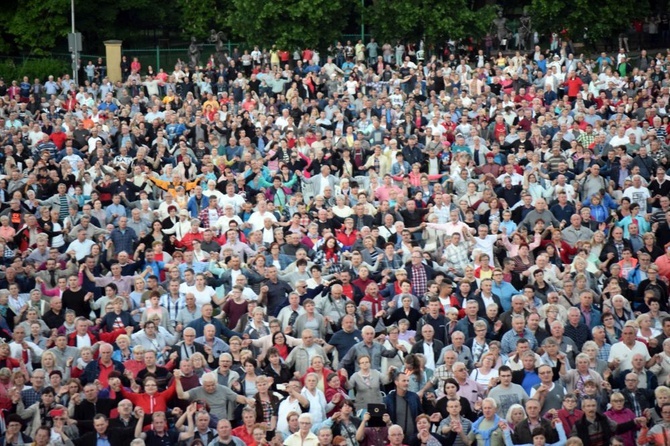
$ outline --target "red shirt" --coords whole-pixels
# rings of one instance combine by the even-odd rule
[[[109,374],[115,370],[114,368],[114,364],[112,361],[109,366],[106,366],[99,362],[99,372],[98,379],[104,387],[108,387],[108,382]]]
[[[232,430],[232,435],[237,437],[241,439],[244,443],[249,445],[251,444],[255,444],[255,442],[252,434],[248,432],[247,428],[243,425]]]
[[[358,238],[358,232],[354,228],[348,235],[344,230],[338,231],[336,239],[343,245],[348,248],[352,247]]]
[[[569,97],[574,97],[578,96],[578,95],[581,90],[583,83],[581,79],[577,77],[576,77],[572,79],[568,79],[564,82],[567,87],[568,98]]]
[[[53,132],[50,136],[49,138],[58,148],[60,150],[62,149],[64,145],[67,138],[67,135],[63,132]]]

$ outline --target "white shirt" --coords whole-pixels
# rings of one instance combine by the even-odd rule
[[[425,368],[434,371],[436,366],[434,357],[435,355],[433,349],[433,342],[429,343],[424,341],[423,351],[424,357],[426,361]]]
[[[644,187],[637,188],[630,186],[623,191],[623,197],[628,197],[631,201],[640,205],[640,215],[646,215],[647,211],[647,199],[651,197],[648,188]]]
[[[87,347],[91,347],[90,337],[87,334],[83,336],[76,335],[76,343],[77,348]]]
[[[639,354],[643,355],[645,361],[649,361],[650,357],[648,350],[644,343],[635,340],[635,344],[632,349],[627,346],[622,342],[615,343],[611,348],[610,353],[608,358],[608,362],[612,362],[615,358],[620,360],[619,370],[625,370],[632,369],[632,359],[635,354]]]
[[[493,252],[492,248],[497,240],[497,235],[488,235],[483,239],[479,237],[480,236],[475,237],[475,248],[479,249],[484,253],[488,254],[490,261],[491,266],[494,266],[493,261]]]
[[[28,354],[28,361],[26,362],[26,366],[28,370],[32,371],[32,362],[35,357],[41,357],[44,351],[39,347],[35,344],[25,339],[26,344],[31,348],[26,350]],[[22,354],[24,350],[22,346],[14,341],[9,343],[10,351],[10,357],[19,360],[23,358]]]

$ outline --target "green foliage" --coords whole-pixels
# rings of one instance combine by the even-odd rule
[[[633,0],[601,0],[596,4],[589,0],[565,0],[561,1],[549,0],[532,0],[531,13],[534,28],[548,30],[552,32],[561,32],[565,29],[572,39],[582,40],[585,33],[591,41],[595,41],[614,36],[627,30],[630,26],[632,20],[647,16],[650,9],[648,0],[637,1]]]
[[[43,55],[56,45],[57,41],[67,35],[68,31],[70,4],[70,0],[23,0],[19,3],[10,0],[3,14],[9,18],[8,13],[11,17],[6,23],[6,33],[12,36],[14,45],[23,52],[28,54]]]
[[[356,4],[355,0],[288,0],[278,1],[256,0],[230,0],[231,6],[231,11],[227,18],[228,27],[233,30],[233,38],[238,37],[250,44],[258,44],[267,45],[276,44],[278,48],[284,48],[288,49],[310,47],[324,49],[340,37]]]
[[[50,74],[59,77],[66,73],[71,73],[71,68],[67,61],[55,59],[46,58],[42,59],[35,59],[27,60],[22,63],[16,63],[11,60],[6,60],[0,63],[0,77],[5,78],[7,85],[13,80],[21,80],[24,76],[28,76],[31,82],[37,77],[44,83]]]
[[[228,12],[226,8],[227,4],[218,0],[177,0],[180,11],[181,30],[184,38],[189,38],[194,35],[199,41],[208,37],[212,28],[218,32],[225,28],[226,23],[224,18]]]
[[[439,42],[447,38],[482,37],[488,30],[495,13],[494,8],[490,6],[474,11],[469,8],[467,0],[412,0],[396,1],[376,0],[366,18],[366,23],[370,23],[372,27],[372,34],[376,36],[379,41],[391,41],[408,39],[417,40],[424,38],[426,43],[430,44]]]

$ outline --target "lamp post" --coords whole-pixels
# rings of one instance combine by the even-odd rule
[[[70,50],[72,54],[72,62],[73,78],[75,85],[79,86],[79,52],[81,49],[81,35],[75,32],[75,0],[71,0],[71,34],[69,37]]]
[[[364,18],[365,10],[364,1],[366,0],[361,0],[361,41],[365,43],[365,29]]]

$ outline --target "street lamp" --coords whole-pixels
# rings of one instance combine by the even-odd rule
[[[72,61],[73,78],[75,85],[79,86],[79,53],[82,49],[82,44],[81,33],[77,33],[75,30],[75,1],[71,0],[71,32],[68,36],[69,49],[71,53]]]

